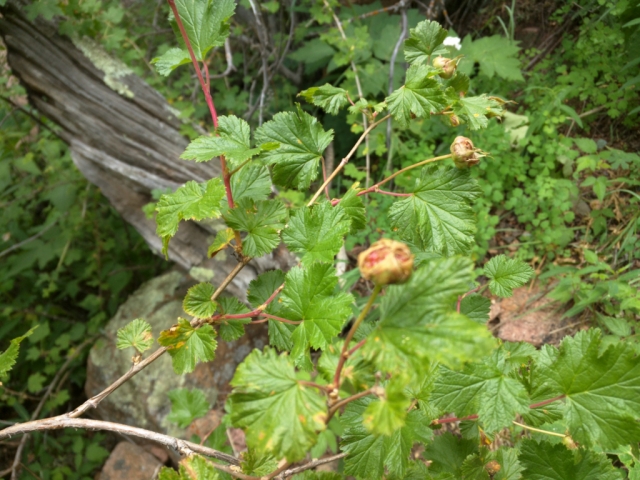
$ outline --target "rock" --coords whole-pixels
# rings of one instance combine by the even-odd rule
[[[186,432],[165,419],[172,406],[166,393],[177,388],[199,388],[204,391],[211,406],[215,406],[220,396],[225,397],[229,390],[228,384],[238,365],[253,348],[262,349],[267,343],[267,334],[265,325],[257,325],[248,329],[246,335],[234,342],[224,342],[219,337],[215,360],[208,363],[199,363],[192,374],[178,375],[173,371],[170,355],[164,355],[133,377],[104,400],[96,410],[96,414],[105,420],[126,424],[184,438]],[[190,277],[177,271],[171,271],[144,284],[120,307],[117,313],[108,323],[105,329],[105,335],[96,342],[89,355],[85,391],[89,397],[96,395],[129,370],[134,352],[131,348],[123,350],[116,349],[117,330],[137,318],[142,318],[151,324],[154,338],[158,338],[159,332],[176,323],[178,317],[190,318],[182,310],[182,300],[186,291],[194,282]],[[157,345],[144,354],[144,358],[156,349]]]
[[[495,336],[505,341],[516,342],[524,341],[538,347],[544,344],[558,345],[563,337],[575,334],[588,319],[579,320],[574,317],[562,317],[567,307],[547,297],[545,292],[535,288],[531,290],[526,286],[514,290],[514,296],[492,302],[488,326]]]
[[[154,480],[163,464],[158,459],[140,447],[129,442],[121,441],[114,449],[104,465],[99,480]]]

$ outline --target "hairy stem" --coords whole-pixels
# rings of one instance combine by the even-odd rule
[[[340,386],[340,376],[345,363],[349,356],[349,345],[355,334],[358,328],[370,310],[382,287],[381,285],[375,285],[374,289],[367,303],[356,320],[353,324],[346,337],[344,342],[338,363],[334,377],[333,385],[335,390],[339,390]]]

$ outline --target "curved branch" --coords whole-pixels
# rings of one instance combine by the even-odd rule
[[[54,430],[64,428],[74,428],[111,431],[152,441],[176,450],[185,456],[195,453],[227,462],[233,465],[239,465],[239,460],[228,454],[194,443],[144,429],[116,423],[89,419],[71,418],[65,415],[18,424],[12,426],[0,431],[0,439],[8,438],[15,435],[38,431]]]

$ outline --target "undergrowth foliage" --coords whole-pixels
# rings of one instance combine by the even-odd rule
[[[500,254],[478,271],[469,257],[477,227],[472,205],[483,193],[469,171],[484,154],[465,137],[452,138],[451,154],[417,160],[371,186],[350,188],[341,198],[329,198],[324,188],[341,173],[372,129],[390,119],[403,127],[418,119],[447,116],[453,126],[464,124],[472,131],[488,127],[491,117],[502,116],[505,100],[484,94],[469,95],[469,76],[457,70],[457,60],[444,61],[446,31],[438,23],[425,20],[412,29],[403,49],[409,66],[404,84],[379,103],[356,98],[351,91],[328,84],[299,93],[306,101],[330,113],[345,109],[364,118],[362,133],[350,153],[322,177],[324,153],[335,135],[300,105],[275,115],[252,133],[246,121],[232,115],[218,117],[211,94],[206,54],[225,43],[235,6],[233,0],[169,0],[181,44],[155,60],[159,73],[166,74],[183,64],[193,63],[215,126],[214,134],[198,137],[184,150],[183,159],[202,162],[220,158],[222,175],[202,183],[190,182],[158,199],[156,219],[165,254],[182,221],[222,219],[228,228],[220,230],[209,250],[210,255],[231,247],[239,262],[229,280],[253,258],[269,254],[282,242],[301,260],[290,272],[269,271],[249,285],[248,306],[235,299],[220,297],[223,289],[204,282],[189,289],[183,308],[193,319],[181,319],[156,340],[170,354],[176,374],[192,373],[197,363],[214,360],[218,338],[235,340],[255,324],[267,322],[270,346],[252,352],[237,368],[226,405],[227,415],[221,427],[208,438],[209,445],[222,449],[226,426],[244,429],[248,449],[236,466],[187,452],[178,472],[165,467],[160,475],[161,480],[233,478],[254,479],[290,476],[301,479],[381,478],[550,479],[596,479],[640,478],[637,443],[640,439],[640,361],[632,344],[602,341],[600,330],[591,329],[565,339],[559,347],[545,346],[540,351],[525,343],[497,342],[487,329],[490,301],[483,292],[506,298],[533,277],[533,270],[526,264]],[[364,229],[367,218],[363,197],[385,194],[392,199],[388,220],[400,242],[383,243],[361,253],[361,274],[374,282],[366,303],[356,302],[333,265],[348,233]],[[202,391],[178,390],[171,393],[171,419],[184,427],[208,410]],[[136,365],[153,343],[150,325],[138,318],[118,333],[118,347],[136,349]],[[294,208],[272,197],[274,187],[307,191],[314,185],[308,204]],[[343,460],[338,473],[310,471],[329,449]],[[413,169],[420,170],[414,184],[397,193],[383,189],[398,177]],[[17,357],[21,336],[0,357],[0,375],[8,372]],[[444,424],[460,422],[461,436],[441,432]],[[384,264],[383,275],[366,270]],[[489,279],[484,286],[478,282],[479,275]]]

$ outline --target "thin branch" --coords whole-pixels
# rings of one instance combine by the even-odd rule
[[[278,479],[284,480],[286,478],[302,472],[308,470],[312,469],[318,466],[338,460],[347,456],[347,453],[341,453],[339,454],[324,458],[315,460],[308,463],[299,467],[297,467],[284,471]]]
[[[269,319],[277,321],[284,323],[295,325],[298,325],[302,323],[302,321],[294,321],[290,320],[263,312],[262,315]]]
[[[79,355],[85,347],[93,343],[96,337],[93,337],[86,340],[78,346],[75,349],[60,368],[52,380],[33,413],[31,416],[32,421],[38,418],[43,407],[53,391],[58,384],[60,379],[70,365]],[[19,467],[21,463],[22,452],[30,435],[25,434],[22,438],[15,455],[13,464],[11,468],[11,479],[16,480],[18,475]]]
[[[390,61],[388,95],[391,95],[394,89],[393,83],[395,66],[397,56],[407,34],[408,26],[408,19],[406,9],[404,8],[405,0],[402,0],[393,7],[401,8],[401,21],[402,29],[393,51]],[[391,117],[387,121],[386,141],[387,153],[387,162],[386,169],[390,171],[392,167],[392,157],[391,144],[392,128]]]
[[[349,345],[355,334],[358,328],[368,313],[371,308],[381,289],[381,285],[376,284],[372,293],[367,303],[356,320],[353,324],[346,337],[344,342],[334,377],[333,386],[335,391],[338,391],[340,387],[340,376],[345,363],[349,356]]]
[[[328,415],[328,419],[332,418],[335,413],[342,407],[346,405],[351,402],[369,395],[373,393],[373,389],[371,388],[355,394],[349,397],[343,399],[335,403],[329,410]]]
[[[0,258],[4,256],[17,249],[18,249],[43,235],[55,225],[56,225],[59,219],[58,218],[34,235],[0,252]]]
[[[225,58],[227,63],[227,67],[223,73],[209,76],[212,79],[218,79],[223,78],[231,74],[232,72],[237,70],[233,63],[233,57],[230,44],[229,38],[227,38],[224,45],[225,51]]]
[[[310,201],[308,202],[307,207],[312,206],[324,190],[325,186],[329,184],[337,175],[348,162],[355,153],[357,149],[364,139],[367,137],[368,133],[381,123],[385,121],[389,116],[389,114],[378,121],[369,126],[362,134],[356,143],[346,157],[344,157],[337,167],[326,180],[316,192]]]
[[[116,423],[90,419],[71,418],[66,415],[54,417],[18,424],[0,431],[0,439],[9,438],[14,435],[22,434],[37,431],[45,431],[66,428],[73,428],[110,431],[130,436],[146,439],[176,450],[183,455],[189,455],[195,453],[227,462],[233,465],[239,465],[239,460],[232,456],[214,449],[166,435],[144,429]]]

